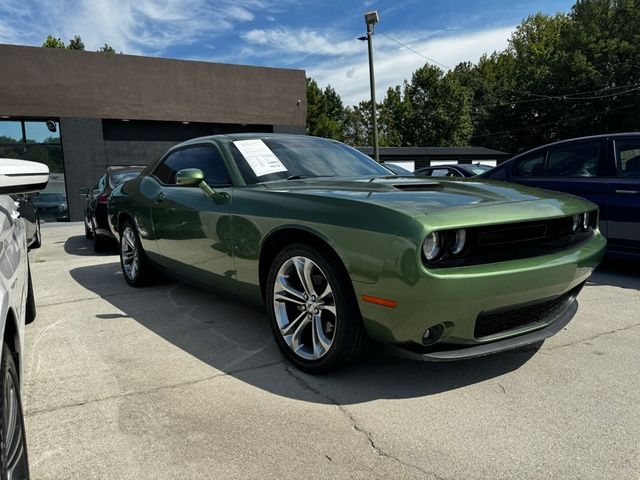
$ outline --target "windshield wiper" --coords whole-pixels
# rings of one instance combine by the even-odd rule
[[[292,175],[288,177],[287,176],[287,180],[291,180],[304,179],[308,178],[307,176],[303,175]]]

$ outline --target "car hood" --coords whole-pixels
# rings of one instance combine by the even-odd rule
[[[366,202],[394,209],[413,216],[433,213],[446,209],[459,209],[510,203],[552,199],[569,196],[558,192],[553,192],[497,181],[482,180],[474,178],[451,180],[437,180],[395,176],[389,177],[328,178],[318,178],[270,182],[263,184],[268,190],[307,196],[308,195]]]

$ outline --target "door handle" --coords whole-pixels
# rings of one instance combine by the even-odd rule
[[[635,190],[617,189],[619,190],[615,190],[615,193],[620,194],[636,194],[640,193],[639,191]]]
[[[162,203],[162,202],[166,197],[166,195],[162,192],[160,192],[155,199],[155,203],[158,204]]]

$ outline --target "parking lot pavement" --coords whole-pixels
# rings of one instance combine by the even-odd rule
[[[540,346],[465,362],[431,364],[408,361],[372,353],[352,368],[318,378],[303,374],[286,364],[274,346],[264,313],[176,283],[163,283],[144,289],[133,289],[124,282],[116,254],[95,254],[80,224],[43,229],[43,247],[30,254],[38,311],[36,322],[27,326],[24,391],[32,479],[90,479],[363,478],[511,479],[518,478],[599,479],[637,479],[640,471],[640,268],[614,264],[596,273],[580,295],[580,311],[566,329]]]

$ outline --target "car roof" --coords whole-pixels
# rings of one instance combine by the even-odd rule
[[[533,152],[540,149],[547,148],[553,146],[582,141],[604,139],[610,139],[629,137],[640,137],[640,132],[628,132],[624,133],[619,133],[603,134],[566,139],[553,142],[536,147],[522,152],[512,157],[515,158],[528,153]]]

